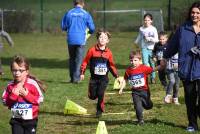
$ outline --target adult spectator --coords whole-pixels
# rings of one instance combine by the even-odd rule
[[[188,17],[184,24],[182,25],[178,28],[167,46],[166,50],[163,57],[167,59],[171,57],[178,52],[179,56],[178,63],[178,70],[179,76],[183,83],[185,95],[185,101],[187,112],[187,117],[189,122],[188,124],[187,131],[192,132],[197,131],[198,129],[198,125],[197,120],[200,115],[200,1],[193,3],[189,10]],[[165,67],[166,60],[162,60],[161,65]]]
[[[62,20],[61,25],[62,30],[67,32],[67,40],[69,56],[69,66],[70,78],[71,78],[70,82],[73,83],[79,83],[80,79],[80,66],[82,62],[84,54],[86,41],[86,35],[94,33],[95,29],[95,28],[92,17],[91,16],[88,12],[83,9],[84,5],[85,5],[84,0],[73,0],[74,6],[75,7],[66,12]]]

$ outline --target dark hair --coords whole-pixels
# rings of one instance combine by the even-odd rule
[[[101,28],[97,30],[96,36],[97,40],[101,34],[101,33],[105,33],[108,37],[109,38],[111,38],[111,34],[106,30],[102,28]]]
[[[74,5],[80,4],[83,5],[84,4],[84,0],[73,0]]]
[[[146,13],[143,18],[144,20],[147,16],[148,17],[152,20],[153,20],[153,18],[152,14],[148,13]]]
[[[25,69],[28,70],[29,70],[30,66],[30,64],[26,57],[25,57],[22,55],[16,55],[12,58],[14,59],[11,61],[10,68],[12,72],[13,68],[13,64],[15,63],[19,65],[20,66],[25,66]],[[44,83],[40,80],[38,79],[34,76],[30,74],[28,74],[28,77],[35,80],[38,84],[39,86],[43,91],[44,93],[46,90],[46,85],[44,85]]]
[[[129,59],[133,59],[134,57],[140,59],[141,59],[141,53],[138,49],[137,51],[131,51],[129,57]]]
[[[200,11],[200,1],[197,1],[196,3],[195,1],[189,9],[188,16],[187,15],[187,20],[191,20],[191,12],[193,8],[198,8]]]
[[[162,31],[160,31],[158,35],[159,35],[159,39],[160,37],[161,36],[168,36],[168,34],[166,32]]]

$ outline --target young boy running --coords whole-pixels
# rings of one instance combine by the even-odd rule
[[[101,30],[98,30],[96,35],[97,39],[97,44],[96,44],[91,48],[88,51],[86,57],[85,57],[81,66],[81,80],[84,80],[84,74],[88,63],[90,67],[90,69],[91,77],[89,82],[89,86],[88,97],[93,100],[98,99],[97,105],[96,110],[97,108],[96,115],[98,117],[100,117],[104,111],[104,93],[109,81],[108,78],[108,72],[111,71],[112,75],[116,78],[118,78],[118,73],[113,61],[113,58],[111,50],[107,47],[108,42],[109,44],[109,39],[111,36],[109,32],[103,29],[99,29]]]
[[[131,52],[129,57],[131,65],[131,66],[127,68],[125,72],[124,79],[129,82],[130,86],[131,86],[132,92],[133,103],[136,111],[136,115],[138,120],[138,124],[141,125],[145,124],[144,123],[143,118],[143,109],[150,110],[148,109],[152,109],[153,105],[153,104],[150,97],[150,92],[148,84],[148,75],[149,75],[154,71],[158,70],[161,67],[159,66],[157,67],[153,69],[154,68],[141,64],[141,55],[140,51],[134,51],[132,52]],[[122,94],[123,90],[123,88],[122,87],[119,91],[119,94]]]
[[[152,52],[153,52],[153,58],[157,65],[160,65],[160,62],[163,58],[163,53],[166,49],[168,38],[168,37],[167,33],[166,33],[162,31],[160,32],[159,33],[159,42],[155,44],[154,48]],[[166,71],[164,68],[163,70],[159,70],[158,73],[159,79],[165,90],[166,92],[167,88],[167,84],[166,75]]]

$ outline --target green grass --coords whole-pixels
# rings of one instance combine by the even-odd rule
[[[9,63],[14,54],[21,53],[28,57],[31,63],[31,73],[35,74],[39,78],[45,81],[48,86],[48,90],[45,94],[45,99],[43,105],[41,103],[38,126],[38,134],[84,134],[88,133],[92,134],[96,132],[99,119],[94,118],[95,112],[96,102],[92,101],[87,98],[87,91],[89,75],[89,70],[86,71],[86,79],[78,85],[68,84],[65,82],[69,80],[68,63],[68,58],[67,49],[65,41],[65,34],[50,35],[50,34],[35,34],[13,34],[11,35],[15,43],[15,47],[11,48],[5,43],[4,51],[1,53],[1,57],[5,74],[0,79],[0,89],[3,89],[12,78],[9,69]],[[134,111],[130,94],[116,95],[106,95],[106,113],[113,113],[124,112],[124,115],[104,115],[100,120],[104,120],[109,134],[126,134],[130,133],[139,134],[187,134],[185,128],[187,125],[186,111],[184,103],[183,92],[183,87],[180,88],[180,99],[181,105],[179,106],[162,104],[165,93],[158,80],[156,85],[150,85],[152,95],[152,99],[154,103],[154,109],[144,112],[145,124],[143,127],[135,125],[134,121],[136,121],[135,113]],[[136,49],[132,42],[136,34],[134,33],[112,33],[111,41],[108,46],[112,50],[117,67],[121,76],[124,74],[125,69],[129,63],[128,56],[130,50]],[[91,116],[63,115],[63,109],[67,98],[68,98],[86,108]],[[10,126],[9,127],[10,111],[0,103],[0,134],[6,134],[11,133]],[[112,89],[114,78],[109,74],[110,82],[106,92],[118,92]],[[93,35],[88,42],[87,48],[96,42]],[[0,90],[1,95],[4,90]],[[129,89],[125,89],[125,91],[129,91]]]

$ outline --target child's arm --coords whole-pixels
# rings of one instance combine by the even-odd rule
[[[115,78],[118,78],[119,76],[116,68],[114,62],[111,50],[110,52],[110,56],[108,60],[109,60],[109,62],[110,68],[109,66],[110,70],[110,71]]]
[[[81,65],[81,67],[80,72],[81,70],[80,80],[84,80],[84,75],[87,65],[88,64],[90,59],[92,55],[92,53],[91,49],[89,49],[86,55],[86,56],[83,61]]]
[[[119,82],[123,85],[120,87],[119,94],[121,95],[123,92],[123,90],[125,86],[125,80],[123,80]]]
[[[140,41],[142,38],[141,32],[139,30],[139,32],[136,39],[135,39],[134,43],[138,45],[139,45]]]
[[[164,70],[166,66],[167,62],[167,60],[166,59],[162,59],[160,62],[160,65],[159,65],[154,68],[154,71]]]
[[[120,87],[119,94],[121,95],[123,92],[123,90],[126,84],[127,78],[128,80],[128,76],[127,72],[125,72],[124,77],[124,79],[121,79],[120,83],[123,85]],[[119,78],[119,80],[120,80],[120,79]]]

